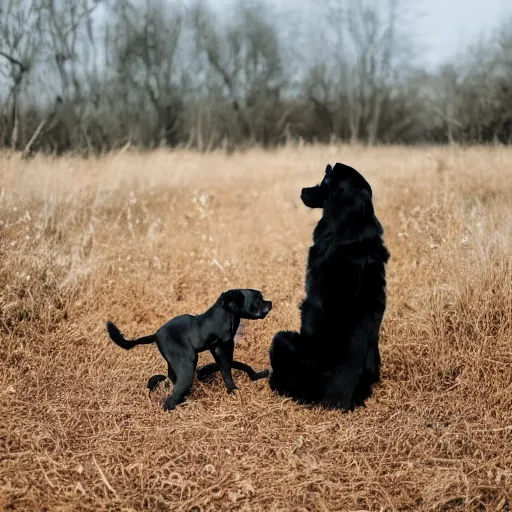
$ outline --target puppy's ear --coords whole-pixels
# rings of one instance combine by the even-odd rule
[[[243,309],[245,300],[244,294],[238,290],[229,290],[223,294],[223,306],[229,311],[237,315],[240,315]]]

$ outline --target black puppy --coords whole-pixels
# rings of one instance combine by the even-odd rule
[[[374,212],[371,187],[361,174],[351,167],[338,163],[333,168],[328,164],[321,184],[301,190],[301,199],[309,208],[323,208],[323,214],[313,233],[314,243],[309,252],[306,280],[306,297],[301,306],[301,333],[285,331],[276,333],[270,349],[271,371],[269,383],[273,390],[304,403],[321,404],[327,407],[352,410],[371,395],[371,386],[380,379],[379,332],[386,306],[386,290],[385,265],[390,257],[382,239],[383,229]]]
[[[222,293],[214,305],[205,312],[198,315],[181,315],[169,321],[153,334],[133,340],[126,340],[117,327],[109,320],[106,325],[109,336],[117,345],[128,350],[138,345],[156,343],[159,350],[168,363],[168,375],[174,386],[173,393],[164,401],[164,410],[174,409],[176,405],[184,400],[186,394],[191,391],[199,353],[210,349],[216,363],[202,367],[203,377],[220,369],[225,384],[229,393],[236,389],[232,376],[232,368],[240,369],[247,372],[252,380],[267,377],[268,371],[256,372],[249,366],[233,360],[234,338],[242,318],[255,320],[265,318],[272,308],[272,302],[264,300],[260,291],[249,289],[233,289]],[[147,386],[152,391],[157,384],[165,379],[165,375],[155,375],[149,379]]]

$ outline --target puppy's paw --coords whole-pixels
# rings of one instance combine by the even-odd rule
[[[161,375],[155,375],[149,378],[147,384],[147,389],[148,387],[150,393],[153,392],[160,382],[165,381],[167,377],[164,375],[159,374]]]
[[[232,386],[231,386],[227,388],[227,392],[228,394],[232,394],[239,389],[237,387],[236,385]]]
[[[163,406],[163,410],[166,411],[174,410],[176,407],[174,401],[169,398],[167,398],[164,402]]]
[[[268,378],[270,374],[270,370],[268,369],[257,372],[255,372],[255,373],[251,378],[252,381],[254,381],[265,378]]]

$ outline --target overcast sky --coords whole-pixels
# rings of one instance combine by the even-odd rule
[[[424,15],[419,21],[420,36],[423,43],[427,46],[428,50],[424,56],[427,64],[437,64],[459,52],[465,45],[477,39],[482,32],[491,35],[500,21],[512,15],[512,0],[418,0],[418,5]]]
[[[416,37],[425,49],[421,56],[423,62],[427,67],[432,67],[461,52],[467,44],[477,40],[482,34],[491,35],[500,21],[512,16],[512,0],[406,0],[418,14],[413,18],[417,29]],[[291,13],[291,24],[295,23],[299,17],[304,24],[315,19],[320,7],[329,1],[333,2],[337,0],[266,0],[279,14]],[[229,8],[235,0],[210,0],[210,4],[222,11],[229,12]],[[356,2],[360,0],[350,0]]]

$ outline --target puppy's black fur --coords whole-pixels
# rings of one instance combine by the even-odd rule
[[[351,167],[338,163],[333,168],[328,164],[322,183],[302,190],[301,199],[309,208],[323,208],[323,215],[313,231],[313,245],[309,251],[306,280],[306,297],[301,306],[301,333],[286,331],[276,333],[269,352],[272,370],[269,381],[270,387],[280,394],[291,397],[302,403],[319,404],[332,408],[352,410],[372,394],[372,385],[380,379],[380,355],[378,345],[380,327],[386,307],[386,290],[385,265],[390,257],[383,241],[383,228],[374,213],[371,187],[361,174]]]
[[[117,345],[128,350],[138,345],[156,343],[159,350],[168,363],[168,375],[174,386],[173,393],[164,401],[164,410],[174,409],[177,404],[182,402],[192,388],[199,352],[210,350],[216,362],[199,369],[202,378],[220,369],[225,384],[229,393],[236,389],[232,376],[231,368],[240,369],[247,372],[252,380],[268,377],[268,371],[256,372],[249,366],[233,360],[234,338],[241,319],[264,319],[272,308],[272,302],[264,300],[260,291],[249,289],[233,289],[222,293],[214,305],[205,312],[198,315],[181,315],[169,321],[151,335],[132,340],[125,339],[117,327],[110,320],[106,325],[109,336]],[[147,386],[151,391],[167,377],[163,375],[154,375],[149,380]]]

